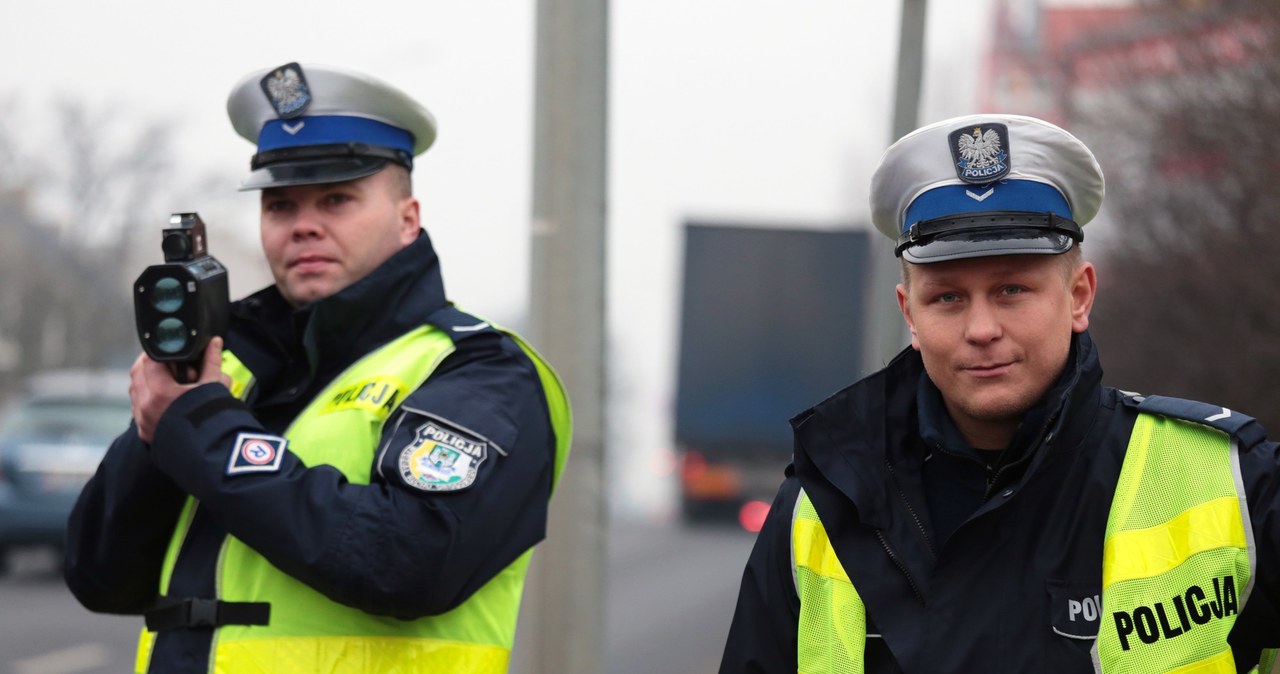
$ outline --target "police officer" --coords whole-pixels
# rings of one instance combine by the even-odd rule
[[[1097,284],[1095,267],[1081,258],[1082,227],[1099,211],[1104,178],[1090,150],[1070,133],[1040,120],[1015,115],[984,114],[950,119],[918,129],[889,147],[872,177],[871,208],[875,226],[896,243],[904,274],[896,293],[912,344],[880,370],[794,417],[794,458],[748,562],[720,670],[724,674],[774,672],[1201,672],[1274,671],[1274,648],[1280,644],[1280,450],[1252,419],[1233,410],[1191,401],[1128,393],[1102,386],[1098,351],[1086,330]]]
[[[548,500],[569,448],[569,413],[564,393],[547,365],[519,338],[447,302],[437,256],[419,222],[419,203],[409,188],[413,162],[436,138],[432,114],[405,93],[373,77],[332,66],[290,64],[249,74],[233,88],[226,106],[235,131],[258,146],[242,189],[261,191],[261,240],[276,284],[233,304],[230,332],[207,349],[197,383],[180,385],[165,366],[141,355],[132,368],[133,423],[112,445],[71,515],[66,552],[66,583],[91,611],[145,615],[137,672],[506,672],[530,549],[544,536]]]

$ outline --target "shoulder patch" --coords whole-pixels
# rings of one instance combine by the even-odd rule
[[[249,433],[240,433],[237,437],[226,471],[227,476],[248,473],[277,472],[281,465],[287,440],[279,436]]]
[[[1161,396],[1147,396],[1138,399],[1136,407],[1140,412],[1156,414],[1209,426],[1235,437],[1245,446],[1249,446],[1266,436],[1254,418],[1228,408],[1191,400]]]
[[[455,427],[442,420],[429,420],[417,428],[413,440],[399,452],[399,470],[401,478],[407,485],[425,491],[457,491],[468,487],[475,482],[479,467],[488,456],[489,442],[482,437]]]

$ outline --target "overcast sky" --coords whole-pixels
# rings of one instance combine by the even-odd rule
[[[866,222],[866,182],[889,138],[899,16],[898,4],[843,0],[619,0],[611,3],[609,198],[609,307],[613,472],[641,486],[620,489],[620,500],[650,509],[651,491],[641,488],[659,451],[669,446],[681,224],[688,217],[841,226]],[[250,71],[294,61],[334,63],[371,72],[418,97],[439,121],[439,139],[418,161],[414,187],[422,200],[425,223],[441,254],[449,294],[467,309],[508,322],[521,322],[527,298],[533,74],[534,2],[516,0],[309,2],[226,0],[216,3],[78,0],[29,4],[0,24],[0,97],[16,98],[35,113],[20,120],[35,134],[45,133],[39,111],[57,98],[71,98],[124,116],[175,121],[182,163],[226,173],[225,193],[232,193],[254,149],[232,131],[225,114],[225,99],[233,83]],[[989,23],[985,1],[933,0],[930,4],[922,123],[971,112]],[[210,221],[212,252],[228,234],[256,246],[256,194],[242,194]],[[255,259],[227,260],[234,292],[242,294],[267,279]],[[203,204],[176,203],[142,226],[158,228],[170,211],[203,209]]]

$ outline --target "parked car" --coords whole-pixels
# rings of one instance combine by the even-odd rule
[[[7,570],[8,550],[21,546],[46,546],[60,549],[63,543],[67,518],[82,487],[95,470],[111,441],[127,427],[131,417],[126,374],[114,372],[77,372],[50,373],[32,380],[27,395],[8,408],[0,422],[0,574]]]

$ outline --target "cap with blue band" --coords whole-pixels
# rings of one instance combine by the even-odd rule
[[[413,135],[407,131],[375,120],[343,116],[312,116],[307,118],[301,128],[291,132],[287,129],[298,127],[297,121],[279,119],[268,121],[258,136],[258,152],[290,147],[355,142],[361,142],[398,149],[412,157]]]
[[[1081,227],[1095,216],[1101,205],[1104,189],[1103,175],[1093,155],[1083,143],[1063,129],[1038,119],[1016,115],[990,114],[952,118],[922,128],[900,139],[886,151],[872,178],[871,205],[874,226],[896,242],[895,253],[910,262],[920,264],[981,256],[1019,254],[1058,254],[1068,251],[1084,237]]]
[[[242,190],[354,180],[378,172],[391,162],[412,170],[413,157],[425,151],[436,139],[436,123],[430,112],[401,90],[367,75],[330,66],[292,63],[246,75],[233,89],[227,101],[228,114],[237,133],[258,146],[251,163],[252,174],[240,185]]]

